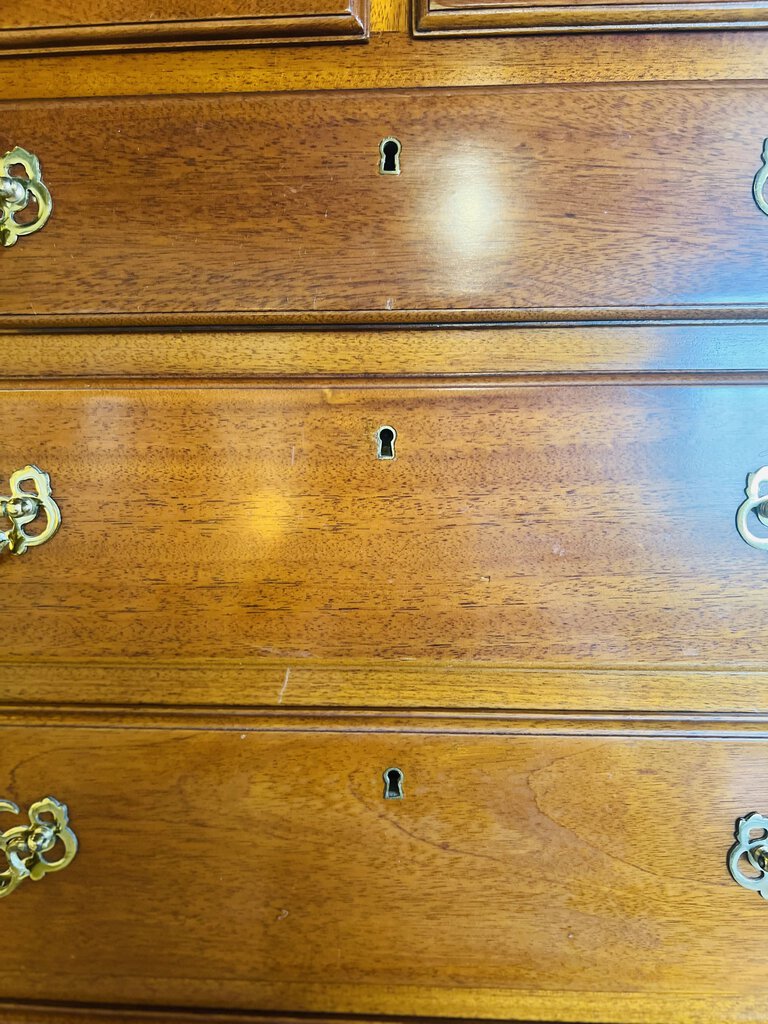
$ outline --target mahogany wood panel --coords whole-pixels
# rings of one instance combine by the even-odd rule
[[[1,1001],[0,1006],[0,1020],[7,1019],[15,1024],[38,1024],[41,1019],[47,1024],[92,1024],[96,1021],[106,1024],[200,1024],[200,1014],[195,1011],[172,1010],[144,1008],[134,1009],[107,1007],[74,1007],[58,1004],[53,1008],[49,1005],[32,1002]],[[385,1017],[329,1017],[303,1014],[299,1017],[285,1014],[239,1013],[210,1011],[205,1013],[204,1024],[307,1024],[355,1024],[390,1024]]]
[[[7,54],[3,60],[4,75],[0,77],[0,99],[14,99],[203,93],[482,86],[546,83],[723,80],[762,79],[768,59],[768,35],[762,31],[710,31],[704,36],[699,32],[552,35],[431,39],[429,45],[390,29],[398,27],[408,11],[373,0],[370,11],[373,36],[364,47],[282,47],[277,61],[270,47],[174,50],[86,54],[73,61],[67,56],[50,55],[40,62]]]
[[[106,1024],[201,1024],[199,1012],[193,1011],[142,1008],[138,1009],[120,1009],[90,1006],[86,1007],[73,1007],[59,1004],[54,1009],[49,1004],[9,1002],[4,1001],[0,1003],[0,1020],[4,1013],[13,1024],[38,1024],[42,1018],[46,1024],[92,1024],[96,1021]],[[302,1014],[298,1016],[286,1014],[269,1014],[254,1012],[211,1011],[205,1013],[204,1024],[391,1024],[391,1018],[378,1015],[336,1015],[332,1017]],[[419,1017],[419,1024],[434,1024],[439,1018]],[[454,1019],[454,1024],[473,1024],[473,1021]]]
[[[490,4],[485,0],[414,0],[413,13],[414,32],[418,35],[468,36],[475,34],[508,34],[554,32],[614,31],[719,27],[742,28],[761,26],[768,18],[768,3],[736,3],[726,0],[661,0],[626,3],[622,0],[604,0],[597,4],[582,0],[565,3],[560,0],[505,0]]]
[[[755,206],[750,190],[766,132],[766,86],[755,84],[561,88],[156,98],[10,104],[2,109],[2,142],[24,145],[38,153],[57,208],[48,226],[2,255],[12,279],[36,284],[3,291],[1,322],[6,329],[88,325],[300,323],[749,317],[768,313],[762,253],[768,238],[768,219]],[[402,139],[402,175],[378,175],[378,143],[388,133]]]
[[[487,328],[281,331],[100,333],[27,333],[19,344],[5,344],[0,375],[6,386],[48,377],[65,383],[78,377],[143,380],[158,377],[225,379],[252,377],[285,379],[410,377],[473,378],[528,375],[540,373],[557,374],[559,382],[570,376],[612,372],[726,371],[729,380],[746,379],[744,375],[768,370],[768,331],[765,326],[746,323],[731,325],[698,323],[682,325],[548,327],[505,327]]]
[[[663,673],[688,668],[733,672],[734,693],[718,692],[722,706],[765,708],[764,691],[739,672],[766,670],[764,554],[743,543],[733,524],[748,473],[765,464],[765,385],[636,384],[629,380],[615,383],[409,386],[406,382],[372,386],[95,386],[7,390],[0,404],[0,434],[4,439],[0,480],[31,461],[50,472],[63,517],[61,532],[42,548],[3,561],[2,605],[9,620],[28,608],[34,627],[7,632],[0,700],[34,696],[26,671],[47,675],[42,662],[96,664],[158,663],[138,681],[142,700],[163,702],[172,659],[223,664],[220,695],[216,677],[191,678],[191,700],[290,703],[292,670],[441,665],[441,695],[466,704],[473,674],[481,668],[534,669],[523,700],[510,685],[515,676],[485,678],[485,692],[507,707],[557,699],[569,670],[647,670],[658,708],[665,706]],[[375,431],[385,423],[398,430],[395,461],[376,459]],[[434,705],[428,671],[410,677],[409,706]],[[709,705],[723,679],[706,675],[684,691]],[[93,668],[104,700],[124,699],[125,683]],[[62,699],[85,699],[63,671],[44,684]],[[262,662],[272,681],[251,692],[246,671]],[[627,699],[607,678],[599,696],[615,709]],[[170,690],[184,702],[184,668],[179,665]],[[545,670],[559,670],[550,694]],[[308,700],[306,676],[296,699]],[[341,688],[354,701],[354,681]]]
[[[724,864],[737,816],[764,805],[768,752],[764,740],[699,738],[683,727],[666,740],[612,734],[530,737],[496,727],[484,734],[464,734],[458,722],[444,732],[403,723],[403,731],[384,733],[358,726],[341,733],[269,723],[238,729],[203,729],[3,727],[3,795],[25,805],[45,792],[66,800],[82,849],[65,872],[22,887],[3,904],[3,922],[10,935],[25,935],[31,921],[45,921],[45,936],[31,958],[22,941],[5,944],[0,998],[71,1002],[317,1013],[416,1014],[498,1019],[629,1020],[660,1024],[764,1020],[768,1008],[760,932],[766,905],[731,881]],[[404,771],[404,801],[384,801],[382,771],[393,765]]]
[[[469,712],[488,709],[502,715],[546,709],[595,714],[629,709],[651,715],[652,728],[661,709],[685,714],[691,710],[722,715],[768,713],[768,673],[763,669],[738,670],[601,667],[580,666],[563,668],[495,662],[440,662],[424,659],[404,662],[390,659],[304,659],[271,657],[166,657],[130,656],[73,661],[61,658],[52,663],[50,649],[43,646],[34,658],[0,660],[0,700],[14,702],[2,710],[4,715],[28,702],[60,702],[79,710],[114,702],[119,706],[156,705],[161,699],[164,713],[199,714],[201,708],[239,709],[244,713],[267,708],[339,709],[356,714],[386,708],[437,713],[445,709]]]
[[[4,13],[0,37],[0,52],[41,53],[48,51],[97,50],[112,48],[235,44],[240,45],[280,41],[342,40],[363,39],[368,35],[368,0],[160,0],[156,2],[128,0],[72,0],[65,4],[50,0],[18,0]]]

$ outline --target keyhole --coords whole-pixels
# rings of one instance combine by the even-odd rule
[[[377,442],[377,458],[381,460],[391,460],[395,459],[395,443],[397,436],[397,432],[393,427],[387,426],[383,426],[378,429],[376,436]]]
[[[399,768],[388,768],[383,774],[385,784],[384,799],[395,799],[399,800],[404,799],[403,788],[403,784],[404,774]]]
[[[383,174],[400,175],[400,165],[401,143],[395,137],[386,137],[380,143],[380,163],[379,172]]]

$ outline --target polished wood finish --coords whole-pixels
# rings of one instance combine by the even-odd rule
[[[418,35],[466,36],[552,32],[568,33],[589,31],[648,30],[719,27],[742,28],[762,26],[768,19],[768,5],[759,2],[733,3],[728,0],[664,0],[660,2],[608,0],[598,4],[585,3],[580,0],[563,3],[556,0],[502,0],[492,5],[483,0],[413,0],[413,30]]]
[[[764,75],[768,54],[768,33],[761,31],[690,32],[556,35],[417,40],[407,36],[407,5],[371,0],[371,40],[363,47],[281,47],[278,60],[270,47],[86,54],[75,60],[65,55],[34,61],[9,55],[3,57],[4,76],[0,76],[0,99],[17,99],[171,94],[481,86],[560,83],[760,80]]]
[[[557,375],[551,383],[585,379],[590,374],[682,372],[693,382],[698,371],[723,371],[733,383],[760,380],[756,373],[768,370],[768,349],[764,325],[745,323],[733,325],[703,323],[678,325],[550,327],[509,327],[501,328],[314,330],[212,332],[26,333],[19,344],[6,339],[0,371],[0,381],[6,386],[28,387],[35,379],[59,380],[62,386],[106,378],[149,382],[158,377],[221,380],[252,378],[295,381],[341,378],[345,381],[407,379],[410,384],[426,378],[472,382],[507,377],[523,378],[542,373]]]
[[[276,720],[223,727],[165,729],[142,726],[134,715],[134,728],[3,727],[2,748],[10,779],[7,795],[22,803],[43,790],[66,798],[82,849],[66,872],[16,894],[3,907],[3,925],[16,936],[33,920],[45,919],[46,937],[32,960],[21,942],[6,944],[0,995],[13,1000],[22,986],[39,1000],[318,1012],[446,1015],[478,1019],[555,1018],[601,1021],[617,1018],[669,1024],[699,1019],[706,999],[717,1019],[762,1020],[768,1009],[761,987],[763,948],[752,940],[764,917],[764,903],[735,885],[724,867],[736,817],[762,802],[768,759],[764,739],[700,738],[682,723],[667,739],[637,738],[627,731],[533,738],[489,722],[485,732],[466,733],[460,722],[432,728],[405,720],[398,732],[347,722],[342,732]],[[404,771],[404,801],[384,801],[382,771],[395,764]]]
[[[52,1009],[50,1004],[8,1002],[4,1001],[0,1003],[0,1020],[4,1014],[16,1024],[38,1024],[42,1018],[46,1024],[92,1024],[99,1021],[105,1024],[201,1024],[200,1014],[196,1011],[110,1008],[98,1007],[70,1007],[59,1005]],[[256,1011],[235,1012],[227,1011],[221,1013],[205,1012],[204,1024],[328,1024],[328,1016],[307,1015],[269,1014]],[[391,1024],[391,1019],[385,1016],[357,1015],[333,1015],[333,1024]],[[419,1024],[434,1024],[439,1018],[422,1017]],[[453,1024],[474,1024],[467,1020],[454,1019]]]
[[[368,10],[366,0],[200,0],[168,0],[135,2],[107,0],[75,0],[63,6],[32,0],[18,0],[4,13],[0,36],[0,52],[13,51],[28,55],[48,52],[201,45],[246,45],[256,43],[310,41],[342,41],[367,38],[368,32]]]
[[[716,30],[715,18],[742,19],[746,8],[713,2],[566,4],[484,8],[467,0],[323,4],[262,0],[257,23],[239,0],[160,0],[155,4],[74,0],[51,19],[19,0],[0,29],[0,152],[18,143],[38,153],[57,205],[44,231],[3,252],[0,295],[0,484],[30,460],[49,470],[64,519],[58,536],[21,558],[0,557],[0,796],[26,804],[47,792],[68,802],[82,849],[66,870],[1,902],[1,1024],[383,1024],[387,1021],[565,1021],[589,1024],[765,1024],[764,902],[730,880],[725,863],[737,816],[764,810],[768,725],[765,558],[738,538],[734,520],[748,472],[767,462],[768,354],[764,218],[749,194],[767,129],[768,33]],[[392,132],[404,141],[401,178],[378,176],[378,140]],[[386,422],[399,429],[395,462],[377,461],[373,433]],[[382,770],[396,764],[405,770],[405,801],[383,801]],[[267,41],[360,39],[370,25],[367,46],[249,45]],[[689,18],[707,31],[640,32]]]
[[[211,703],[290,702],[290,675],[303,666],[334,669],[431,663],[455,670],[456,704],[472,703],[459,672],[487,668],[579,670],[719,670],[735,673],[736,689],[718,693],[722,709],[743,707],[737,673],[767,669],[762,629],[767,609],[759,582],[765,557],[742,541],[733,525],[747,474],[765,463],[766,384],[673,383],[674,377],[641,384],[632,378],[552,384],[545,378],[501,386],[460,384],[272,385],[22,387],[5,391],[0,408],[4,476],[31,460],[50,473],[64,522],[54,541],[3,567],[3,596],[15,608],[34,608],[35,628],[6,636],[1,699],[19,699],[18,664],[81,662],[81,677],[91,662],[144,662],[235,660],[234,676],[192,681],[192,703],[203,686]],[[531,706],[508,675],[485,680],[497,707]],[[141,700],[164,701],[168,672],[159,667],[140,682]],[[395,461],[377,460],[375,432],[384,423],[398,430]],[[411,676],[407,702],[416,707],[434,702],[430,675]],[[237,673],[263,660],[271,683],[238,686]],[[125,680],[98,672],[103,699],[125,700]],[[711,678],[685,687],[694,708],[712,699]],[[536,676],[539,706],[555,707],[563,684],[550,693],[542,674]],[[600,699],[613,708],[625,706],[627,695],[604,685]],[[66,674],[42,686],[66,700]],[[184,668],[170,687],[184,703]],[[452,707],[450,678],[444,675],[440,698]],[[747,698],[756,709],[767,705],[757,688]],[[653,698],[664,709],[663,679]]]
[[[729,670],[650,668],[565,668],[487,663],[482,664],[390,661],[254,658],[153,658],[129,656],[75,662],[61,658],[51,662],[48,649],[33,660],[4,657],[0,664],[0,699],[18,707],[31,699],[43,702],[66,702],[80,708],[84,703],[114,702],[120,706],[161,704],[186,715],[197,715],[201,708],[328,708],[357,713],[361,709],[394,708],[415,713],[414,709],[450,709],[469,713],[491,709],[501,714],[544,709],[594,713],[629,709],[650,716],[649,728],[655,728],[659,708],[679,712],[768,714],[768,672],[751,668]]]
[[[5,256],[17,279],[35,281],[35,287],[5,290],[0,321],[7,329],[162,324],[169,326],[268,323],[540,321],[749,318],[768,314],[768,297],[760,256],[768,236],[768,219],[756,207],[750,191],[766,132],[764,85],[718,87],[689,85],[359,93],[320,93],[16,104],[3,109],[2,138],[34,147],[57,206],[49,225]],[[378,140],[394,132],[404,144],[400,177],[378,174]],[[233,202],[223,206],[207,170],[215,154],[224,154]],[[162,218],[152,218],[162,194]],[[213,193],[201,201],[204,181]],[[104,173],[93,171],[96,152]]]

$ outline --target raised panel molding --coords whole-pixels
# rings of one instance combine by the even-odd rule
[[[235,45],[239,46],[281,42],[324,42],[365,41],[369,32],[369,0],[253,0],[245,14],[232,15],[233,4],[224,0],[197,0],[185,9],[196,16],[179,17],[176,3],[166,0],[147,8],[146,20],[141,20],[133,10],[121,19],[120,10],[106,9],[101,20],[99,0],[75,0],[64,24],[47,24],[45,5],[21,0],[0,30],[0,54],[97,51],[121,49]]]
[[[589,31],[713,28],[755,28],[764,26],[768,19],[768,5],[719,2],[606,3],[600,4],[504,3],[488,5],[479,0],[413,0],[413,27],[415,36],[455,36],[582,32]]]

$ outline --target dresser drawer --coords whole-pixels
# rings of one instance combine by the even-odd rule
[[[561,671],[706,669],[698,696],[685,691],[676,707],[766,708],[765,685],[747,682],[738,699],[711,670],[766,670],[766,552],[746,544],[735,527],[747,476],[765,464],[767,388],[760,385],[594,383],[577,384],[285,386],[21,388],[4,391],[0,408],[3,495],[9,474],[32,462],[48,473],[63,523],[53,539],[16,557],[2,553],[4,606],[26,616],[27,627],[6,632],[0,675],[0,699],[93,699],[287,703],[319,699],[300,683],[300,672],[443,666],[445,687],[434,691],[430,676],[372,698],[371,679],[358,674],[338,692],[326,685],[320,703],[450,705],[488,701],[503,707],[586,699],[584,692],[554,696],[543,674],[522,695],[497,675],[495,687],[477,688],[472,673],[522,667]],[[180,673],[174,685],[144,667],[178,664],[181,658],[209,667],[207,683]],[[95,675],[71,686],[71,666],[98,665],[134,665],[139,676]],[[610,706],[627,707],[627,692],[620,690],[600,696]],[[676,700],[675,686],[665,685],[658,700]],[[755,538],[766,531],[749,516]]]
[[[0,36],[0,52],[35,53],[122,49],[206,45],[243,45],[280,41],[341,41],[367,38],[368,30],[368,4],[363,0],[184,0],[137,1],[105,3],[101,0],[72,0],[65,8],[51,0],[17,0],[4,16]]]
[[[53,198],[53,214],[40,232],[21,238],[2,258],[11,280],[35,285],[3,289],[1,314],[4,327],[193,324],[582,320],[766,316],[768,292],[761,258],[768,238],[768,218],[753,201],[752,188],[767,131],[765,85],[682,84],[202,96],[10,103],[2,105],[0,153],[19,145],[40,158],[42,177]],[[399,174],[382,174],[381,144],[390,136],[400,141]]]
[[[6,934],[27,935],[31,922],[45,922],[44,941],[6,943],[0,980],[0,999],[147,1004],[309,1012],[446,1015],[465,1018],[671,1022],[765,1020],[764,953],[759,936],[768,910],[763,899],[737,885],[725,867],[737,817],[764,807],[768,752],[764,732],[726,737],[672,725],[666,735],[633,735],[616,723],[547,723],[498,723],[297,720],[287,718],[133,727],[6,725],[2,730],[4,797],[23,807],[47,794],[65,802],[80,850],[67,868],[36,883],[24,879],[1,903]],[[403,799],[385,799],[384,773],[399,770]],[[0,828],[14,827],[17,819],[3,813]]]
[[[458,36],[520,34],[548,32],[563,33],[594,31],[638,29],[642,30],[688,28],[759,27],[765,20],[765,11],[752,4],[731,3],[724,0],[691,0],[681,3],[651,0],[628,2],[621,0],[608,0],[600,4],[585,4],[575,0],[499,0],[491,4],[478,0],[415,0],[413,16],[415,34],[425,36]]]

